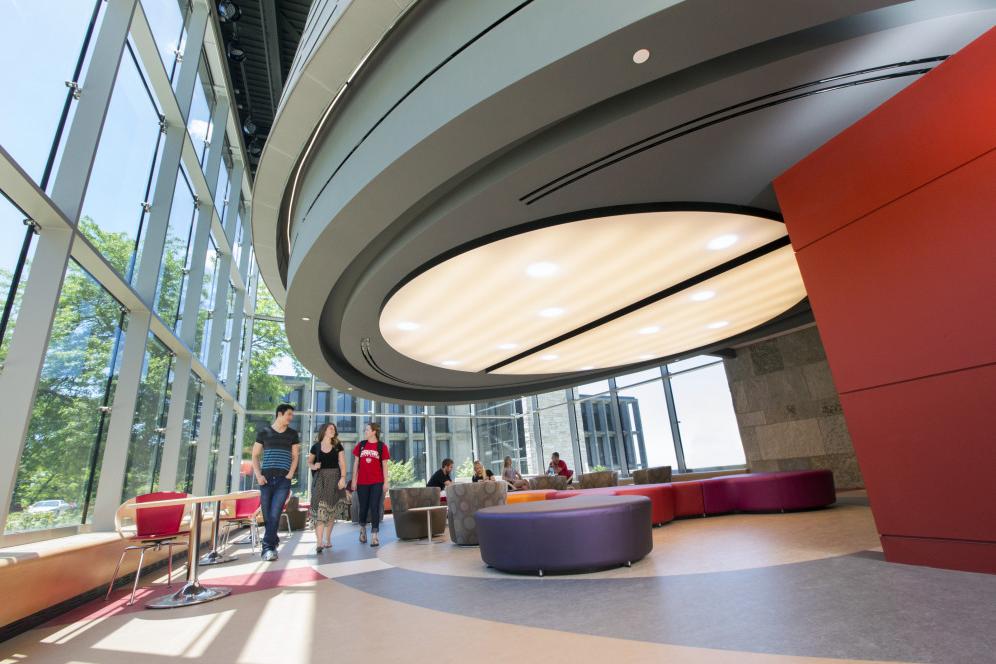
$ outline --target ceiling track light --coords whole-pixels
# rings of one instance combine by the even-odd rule
[[[226,53],[228,58],[235,63],[240,63],[246,60],[246,53],[243,49],[239,40],[234,38],[226,43]]]
[[[243,125],[243,130],[246,135],[250,137],[255,136],[257,132],[258,127],[254,120],[249,115],[246,119]]]
[[[217,4],[217,9],[220,21],[226,23],[236,23],[242,16],[242,11],[238,4],[230,0],[223,0]]]

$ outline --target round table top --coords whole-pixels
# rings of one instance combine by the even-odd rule
[[[221,494],[205,496],[188,496],[184,498],[179,498],[156,501],[143,502],[141,503],[136,502],[131,506],[137,509],[142,509],[152,507],[161,507],[183,505],[199,503],[212,503],[221,501],[242,499],[254,497],[260,495],[260,490],[247,490],[225,494]]]
[[[408,508],[406,511],[427,511],[439,509],[445,509],[448,507],[445,505],[437,505],[435,506],[428,506]]]

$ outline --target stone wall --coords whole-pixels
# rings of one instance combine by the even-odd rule
[[[863,481],[817,328],[813,326],[736,350],[738,357],[725,360],[725,366],[748,466],[752,471],[767,471],[825,468],[833,470],[837,489],[863,487]]]

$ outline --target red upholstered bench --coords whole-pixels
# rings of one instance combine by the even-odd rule
[[[583,495],[644,495],[652,500],[652,523],[658,525],[683,517],[717,515],[738,512],[764,512],[809,509],[828,506],[836,501],[832,471],[826,470],[810,470],[730,475],[700,480],[660,484],[605,487],[582,490],[577,489],[551,492],[547,499],[560,499]]]
[[[674,498],[675,514],[676,518],[695,516],[702,516],[706,514],[705,510],[702,486],[702,481],[694,480],[695,481],[675,482],[671,484]]]
[[[651,512],[651,523],[656,526],[672,521],[675,515],[673,491],[670,484],[652,484],[650,485],[642,485],[603,487],[581,490],[565,490],[556,492],[547,499],[562,499],[580,495],[641,495],[650,498],[652,507]]]
[[[652,502],[652,523],[657,526],[675,520],[675,509],[673,489],[670,483],[662,484],[653,484],[616,487],[615,495],[643,495],[649,497]]]

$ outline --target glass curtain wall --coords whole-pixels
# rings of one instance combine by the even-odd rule
[[[0,3],[0,85],[5,90],[0,117],[0,158],[11,181],[0,180],[0,225],[9,239],[0,253],[0,410],[8,431],[0,441],[0,547],[113,527],[117,501],[164,488],[201,493],[238,477],[240,450],[230,448],[245,428],[245,404],[237,393],[249,348],[242,335],[252,332],[251,321],[235,325],[237,301],[253,302],[253,260],[236,261],[233,274],[219,274],[218,255],[244,256],[220,231],[226,214],[237,213],[238,243],[250,222],[251,194],[247,179],[231,180],[245,162],[237,127],[222,113],[235,93],[225,89],[225,47],[191,26],[209,23],[212,5],[184,0],[140,0],[136,10],[127,2],[34,0]],[[230,286],[222,311],[210,312],[219,283]],[[183,321],[182,307],[194,297],[201,315]],[[208,344],[213,324],[225,328],[222,344]],[[47,206],[35,221],[22,211]],[[227,352],[238,347],[237,368]]]
[[[721,358],[703,356],[549,393],[503,401],[463,405],[427,406],[368,401],[334,389],[311,376],[293,355],[285,335],[279,309],[267,291],[259,289],[249,372],[249,417],[243,444],[243,465],[248,467],[255,427],[271,422],[274,408],[283,401],[295,406],[306,454],[321,424],[333,421],[349,455],[368,421],[380,422],[392,458],[391,475],[393,486],[422,485],[446,457],[454,460],[456,479],[470,478],[474,459],[499,476],[505,457],[511,457],[513,465],[523,475],[545,472],[554,451],[577,473],[612,469],[624,476],[639,468],[669,465],[677,472],[744,466],[744,457]],[[306,492],[308,479],[304,474],[295,486],[295,491]],[[242,484],[251,487],[253,480],[249,476]]]

